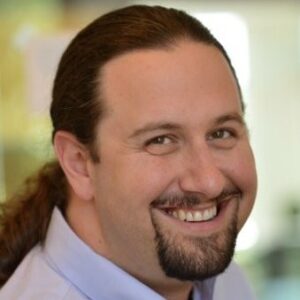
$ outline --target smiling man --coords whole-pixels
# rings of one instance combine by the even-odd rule
[[[215,300],[254,299],[241,271],[232,261],[237,235],[250,213],[256,195],[256,177],[255,166],[244,118],[244,110],[238,81],[230,61],[223,48],[202,24],[183,12],[160,7],[132,6],[109,13],[96,20],[80,32],[71,43],[62,57],[55,80],[51,110],[54,146],[58,161],[45,166],[38,176],[34,188],[4,206],[2,215],[1,250],[1,278],[4,285],[0,292],[0,299],[130,299]],[[13,242],[20,239],[15,248]]]

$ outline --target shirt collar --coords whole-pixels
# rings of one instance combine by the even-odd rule
[[[100,298],[104,300],[114,299],[133,300],[162,300],[164,298],[154,291],[130,275],[110,261],[97,254],[76,235],[67,224],[58,208],[55,208],[50,222],[44,248],[44,252],[49,263],[58,273],[89,298],[94,300]],[[194,290],[194,300],[211,300],[212,294],[215,279],[210,279],[205,281],[195,283]]]

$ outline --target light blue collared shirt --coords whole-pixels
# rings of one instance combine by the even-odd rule
[[[130,275],[110,261],[97,254],[80,239],[76,235],[67,224],[59,210],[55,208],[52,216],[44,246],[38,245],[30,251],[8,281],[0,291],[0,300],[87,300],[163,300],[163,297]],[[194,300],[251,300],[255,299],[243,275],[235,263],[231,263],[224,273],[216,277],[200,282],[194,282]]]

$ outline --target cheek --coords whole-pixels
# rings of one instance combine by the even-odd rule
[[[254,158],[252,153],[249,149],[244,155],[236,156],[241,158],[239,159],[238,159],[234,165],[233,173],[235,177],[235,180],[238,185],[245,193],[255,194],[256,192],[257,178],[256,174],[256,170]]]
[[[146,231],[153,237],[152,225],[150,213],[150,204],[167,189],[172,177],[169,169],[163,161],[154,157],[138,157],[137,154],[133,160],[133,156],[128,156],[124,159],[112,160],[104,160],[100,164],[94,184],[96,187],[96,200],[97,210],[104,230],[119,232],[121,226],[121,231],[135,232],[136,237],[140,235],[146,235]]]
[[[141,157],[137,159],[133,160],[129,160],[124,163],[119,167],[117,172],[114,176],[115,180],[118,184],[118,188],[122,189],[123,193],[125,193],[134,197],[140,197],[141,204],[145,205],[145,201],[149,204],[168,188],[169,185],[173,178],[170,165],[165,161],[158,157],[153,157]]]
[[[108,164],[103,162],[97,174],[95,181],[97,192],[96,197],[98,216],[99,214],[103,234],[110,245],[119,245],[121,240],[125,244],[129,243],[137,247],[146,244],[150,250],[155,234],[151,220],[149,205],[165,190],[168,185],[168,181],[167,168],[160,162],[156,160],[142,159],[137,159],[133,160],[128,157],[128,159],[115,161]]]
[[[247,219],[252,209],[255,200],[257,188],[257,177],[256,172],[255,161],[251,150],[250,148],[243,151],[241,154],[235,156],[241,158],[236,160],[232,168],[232,177],[233,181],[240,189],[243,193],[243,197],[240,202],[239,210],[238,215],[239,222],[238,226],[240,230],[242,226],[243,226]]]

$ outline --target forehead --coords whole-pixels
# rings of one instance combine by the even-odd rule
[[[101,93],[109,112],[115,116],[125,114],[129,117],[133,115],[138,118],[138,114],[142,113],[144,118],[168,114],[171,118],[173,111],[190,114],[196,105],[203,110],[215,110],[218,103],[231,105],[240,110],[240,101],[237,85],[231,70],[226,60],[218,49],[212,46],[197,42],[183,41],[173,48],[161,49],[143,49],[130,52],[113,59],[105,65],[101,73]]]

